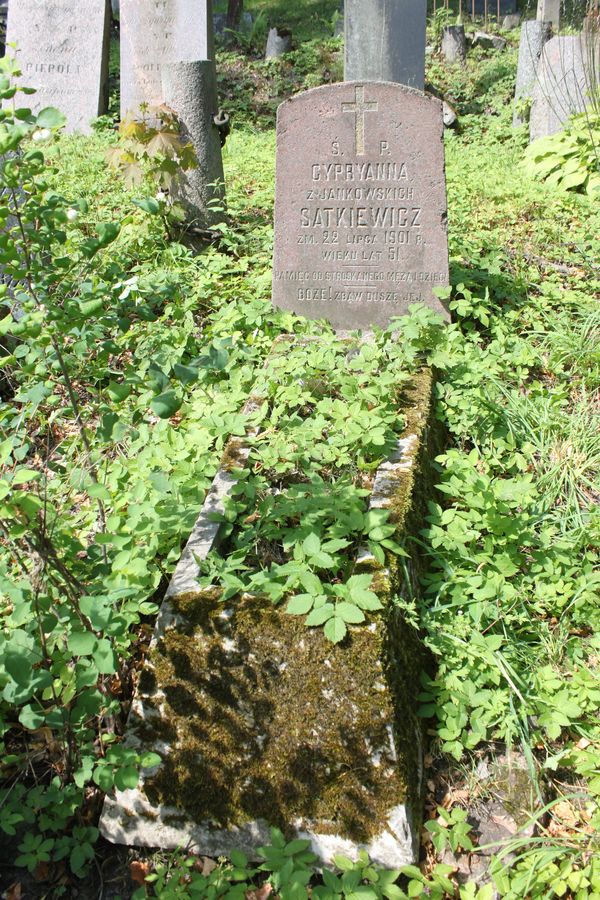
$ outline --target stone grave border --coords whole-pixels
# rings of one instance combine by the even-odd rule
[[[369,509],[391,509],[390,519],[397,526],[396,541],[418,532],[423,523],[427,501],[433,493],[433,476],[426,463],[441,449],[440,430],[433,416],[433,392],[435,377],[431,369],[425,367],[413,375],[403,391],[402,413],[406,416],[406,426],[389,458],[380,465],[374,476]],[[233,849],[239,849],[252,856],[257,847],[270,841],[269,824],[259,819],[238,827],[218,828],[207,822],[195,822],[174,806],[152,805],[143,791],[144,780],[160,771],[160,765],[142,770],[138,787],[121,791],[116,789],[106,797],[100,823],[100,832],[109,840],[126,845],[196,850],[209,856],[225,855]],[[148,653],[147,666],[152,652],[166,632],[185,621],[170,600],[192,596],[200,602],[210,588],[202,589],[198,583],[200,563],[218,542],[221,523],[215,521],[215,515],[223,512],[226,499],[237,480],[231,470],[248,458],[250,449],[243,438],[231,438],[225,446],[220,467],[207,494],[192,532],[174,572],[159,613]],[[324,864],[330,864],[335,854],[340,853],[356,858],[358,850],[364,848],[375,863],[391,866],[402,865],[417,859],[423,794],[423,737],[420,725],[415,725],[413,738],[416,764],[416,791],[392,809],[384,829],[367,844],[360,844],[336,834],[322,833],[298,822],[292,822],[297,837],[310,839],[313,850]],[[373,574],[373,588],[384,603],[400,585],[410,597],[418,590],[418,578],[422,563],[417,548],[410,559],[389,555],[384,566],[378,563],[365,547],[358,551],[355,572]],[[161,719],[161,692],[153,691],[151,706],[140,693],[134,698],[126,726],[124,747],[165,754],[170,748],[158,739],[150,746],[135,734],[136,725],[144,726]],[[396,610],[385,629],[403,634],[403,617]],[[251,396],[243,410],[250,414],[263,400]],[[273,344],[299,339],[292,335],[282,335]]]

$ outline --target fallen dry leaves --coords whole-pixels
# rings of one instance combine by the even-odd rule
[[[273,890],[272,884],[265,882],[262,886],[254,890],[248,891],[245,894],[246,900],[265,900],[269,897]]]
[[[443,799],[441,804],[444,809],[450,810],[455,805],[466,805],[471,798],[470,791],[463,789],[458,789],[454,790],[450,789],[446,794]]]
[[[5,900],[21,900],[22,896],[22,884],[19,882],[15,882],[9,887],[5,893]]]
[[[151,868],[149,863],[144,861],[136,860],[130,863],[129,872],[131,879],[134,883],[141,885],[145,885],[145,879],[150,873]]]

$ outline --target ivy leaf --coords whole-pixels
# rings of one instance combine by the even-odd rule
[[[182,406],[183,400],[174,390],[169,390],[160,394],[153,399],[150,404],[153,411],[159,418],[166,419],[171,418]]]
[[[79,301],[78,305],[81,314],[84,319],[90,318],[103,309],[103,300],[100,298],[94,298],[86,301]]]
[[[15,650],[7,651],[4,661],[4,667],[13,680],[20,685],[27,685],[31,682],[32,668],[32,664],[30,656],[26,651],[20,653]]]
[[[161,764],[162,760],[159,754],[150,751],[142,754],[139,760],[141,766],[145,768],[152,768],[157,766]]]
[[[132,385],[127,383],[119,383],[112,381],[110,381],[106,389],[108,396],[115,402],[121,402],[127,398],[130,394],[132,389]]]
[[[41,475],[40,471],[24,468],[18,468],[15,473],[12,483],[13,487],[19,485],[24,484],[39,479]]]
[[[176,363],[173,367],[173,372],[176,378],[185,385],[198,381],[199,371],[196,367]]]
[[[21,710],[19,714],[19,720],[23,726],[29,730],[35,730],[39,728],[43,725],[45,720],[44,715],[37,710],[34,710],[31,705],[26,705]]]
[[[93,775],[93,780],[100,788],[103,792],[108,793],[112,788],[115,781],[113,772],[110,766],[103,765],[96,768]]]
[[[116,239],[120,232],[120,224],[116,223],[102,223],[97,226],[98,238],[100,247],[106,247]]]
[[[92,657],[94,662],[97,667],[100,674],[113,674],[117,668],[117,659],[110,643],[107,639],[101,638],[97,643],[92,653]]]
[[[66,122],[66,117],[57,109],[53,107],[45,107],[37,114],[36,121],[38,128],[58,128],[63,126]]]
[[[75,632],[71,634],[68,640],[68,648],[71,653],[77,656],[86,656],[92,654],[97,644],[97,638],[92,632],[87,631],[83,632]]]
[[[150,214],[156,214],[160,212],[160,205],[159,201],[152,197],[148,197],[141,200],[134,200],[133,203],[138,207],[144,211]]]
[[[114,783],[119,790],[134,789],[137,787],[139,779],[139,774],[137,769],[132,766],[125,766],[117,771],[114,776]]]

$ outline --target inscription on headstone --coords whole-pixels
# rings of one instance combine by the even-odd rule
[[[276,306],[313,318],[327,318],[339,331],[385,325],[395,316],[405,314],[411,304],[424,303],[447,317],[447,312],[432,290],[448,284],[448,262],[442,110],[441,101],[399,84],[346,82],[309,90],[283,103],[278,110],[273,301]]]
[[[163,101],[161,66],[168,62],[192,62],[214,59],[212,0],[121,0],[120,40],[121,66],[121,117],[137,114],[141,104],[158,105]]]
[[[38,89],[37,93],[27,98],[28,105],[36,112],[47,106],[57,107],[67,116],[67,131],[89,131],[90,121],[106,110],[110,9],[106,0],[14,0],[9,4],[7,42],[16,44],[18,62],[22,71],[22,84]]]

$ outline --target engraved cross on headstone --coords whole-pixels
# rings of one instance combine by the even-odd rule
[[[342,112],[353,112],[355,116],[356,140],[356,155],[360,156],[365,154],[365,114],[368,112],[376,112],[379,104],[375,101],[365,101],[363,84],[355,86],[355,102],[342,102]]]

